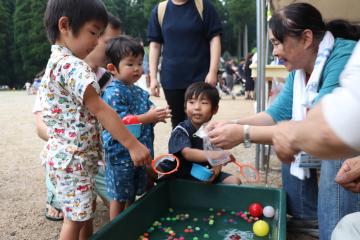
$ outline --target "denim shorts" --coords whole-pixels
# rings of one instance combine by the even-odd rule
[[[147,185],[147,176],[146,167],[135,167],[131,159],[117,159],[116,162],[118,164],[113,164],[109,161],[106,161],[105,174],[107,192],[109,196],[112,200],[116,200],[122,202],[130,200],[131,201],[135,199],[136,195],[140,195],[144,193]]]

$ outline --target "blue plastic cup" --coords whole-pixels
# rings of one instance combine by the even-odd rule
[[[141,136],[142,124],[128,124],[130,125],[126,125],[127,129],[137,138],[139,138]]]
[[[197,179],[201,181],[207,181],[212,177],[213,173],[211,170],[201,165],[193,163],[191,170],[191,175]]]

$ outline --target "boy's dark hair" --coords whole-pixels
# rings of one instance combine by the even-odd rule
[[[48,38],[51,43],[55,43],[59,36],[59,32],[58,23],[60,18],[64,16],[69,18],[69,25],[73,33],[76,37],[81,27],[88,21],[94,20],[98,21],[102,23],[106,26],[108,22],[108,15],[105,7],[101,0],[49,0],[45,12],[44,17],[44,21],[47,33]]]
[[[108,41],[105,52],[107,58],[109,63],[113,64],[116,68],[117,69],[119,64],[122,59],[129,56],[133,56],[135,57],[140,56],[138,55],[144,56],[144,50],[140,43],[132,38],[132,37],[126,35],[122,35],[111,39]]]
[[[113,15],[109,12],[108,13],[108,24],[110,24],[113,29],[118,29],[122,30],[122,24],[121,20]]]
[[[186,106],[186,102],[190,99],[194,98],[195,96],[196,100],[200,95],[203,96],[207,97],[210,101],[211,102],[212,110],[216,109],[218,107],[220,98],[218,91],[215,87],[208,83],[204,82],[198,82],[190,85],[187,89],[185,93],[185,108]]]

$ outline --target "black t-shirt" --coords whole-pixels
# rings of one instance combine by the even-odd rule
[[[168,146],[170,154],[174,154],[178,157],[180,161],[180,165],[178,171],[174,173],[175,178],[176,177],[188,179],[195,179],[190,175],[193,162],[187,160],[182,156],[181,151],[186,147],[203,150],[203,139],[195,135],[195,133],[197,130],[192,124],[190,120],[185,120],[178,125],[172,132],[170,137]],[[209,163],[205,162],[203,163],[195,162],[198,164],[205,166],[211,167]]]
[[[174,4],[169,0],[167,4],[161,28],[158,20],[157,5],[152,11],[148,26],[148,41],[161,43],[163,47],[160,80],[164,89],[186,89],[191,83],[204,81],[209,69],[210,63],[210,40],[214,37],[221,34],[222,28],[219,17],[212,3],[208,0],[203,0],[203,21],[201,18],[195,4],[194,0],[189,0],[185,3],[181,5]]]

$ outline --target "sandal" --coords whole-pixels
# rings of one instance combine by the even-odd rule
[[[61,221],[65,218],[63,216],[57,216],[59,217],[49,215],[49,211],[51,207],[52,208],[56,210],[57,212],[58,210],[58,215],[63,212],[61,211],[63,210],[54,207],[47,203],[46,205],[45,212],[45,218],[51,221]]]

